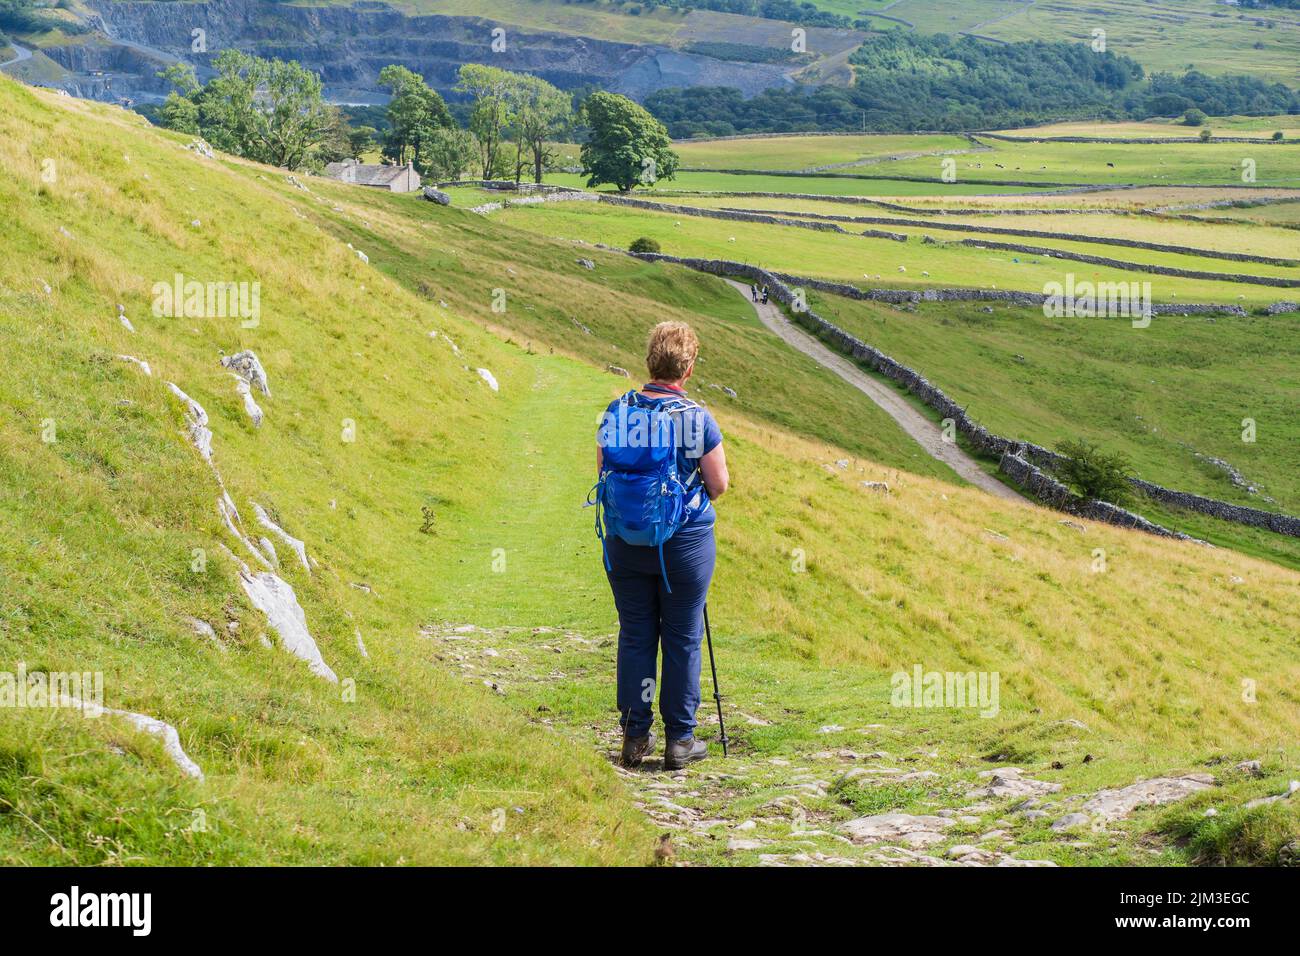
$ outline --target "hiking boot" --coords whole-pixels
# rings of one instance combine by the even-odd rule
[[[653,733],[647,733],[647,735],[637,738],[625,736],[622,747],[621,760],[622,765],[626,767],[636,767],[640,765],[645,755],[652,750],[655,740]]]
[[[707,743],[691,737],[680,740],[668,741],[666,745],[664,760],[664,770],[681,770],[689,763],[707,757]]]

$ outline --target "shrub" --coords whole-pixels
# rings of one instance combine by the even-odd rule
[[[1275,141],[1280,141],[1284,139],[1284,135],[1283,131],[1279,130],[1272,133],[1272,139]]]
[[[1062,441],[1055,450],[1066,459],[1056,466],[1057,476],[1077,492],[1085,497],[1122,505],[1131,500],[1132,488],[1129,482],[1133,465],[1122,452],[1106,452],[1085,439]]]
[[[629,247],[629,251],[636,253],[659,253],[661,250],[660,244],[655,239],[647,237],[641,237],[634,240]]]
[[[1189,126],[1202,126],[1205,122],[1207,118],[1207,114],[1198,108],[1193,107],[1186,110],[1183,117],[1183,124]]]

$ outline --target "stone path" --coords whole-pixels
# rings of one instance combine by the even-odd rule
[[[977,772],[974,780],[935,752],[912,746],[905,734],[884,725],[819,728],[829,742],[826,748],[757,753],[740,742],[725,761],[717,754],[678,773],[662,770],[662,740],[639,769],[618,767],[621,739],[613,715],[590,710],[575,714],[571,703],[593,689],[612,694],[615,635],[593,636],[553,627],[481,627],[471,624],[431,624],[422,629],[433,658],[471,684],[514,701],[529,718],[602,753],[660,835],[660,858],[675,865],[842,866],[1054,866],[1042,857],[1052,846],[1041,841],[1043,827],[1087,801],[1088,794],[1058,795],[1059,787],[1012,766]],[[766,713],[762,702],[745,699],[744,692],[728,701],[728,718],[736,728],[765,726],[799,718],[784,711]],[[1097,826],[1079,827],[1070,819],[1071,832],[1058,837],[1076,847],[1112,838]],[[875,796],[907,791],[907,812],[854,812],[854,805],[889,806]],[[864,744],[860,750],[832,743],[850,738],[888,742],[892,753]],[[711,738],[717,716],[701,708],[701,738]],[[1164,799],[1175,799],[1197,788],[1164,787]],[[1144,790],[1144,802],[1164,802]]]
[[[983,470],[976,461],[955,442],[946,440],[939,426],[920,412],[892,387],[875,379],[848,358],[833,351],[814,336],[793,324],[773,301],[766,304],[750,301],[761,322],[788,344],[807,355],[861,391],[884,411],[932,457],[942,462],[971,484],[999,498],[1021,501],[1026,500],[1012,489]],[[726,278],[728,282],[750,300],[750,287],[738,281]]]
[[[613,694],[615,635],[594,635],[553,627],[482,627],[474,624],[436,623],[421,628],[432,658],[470,684],[506,698],[531,720],[604,755],[658,834],[657,859],[678,866],[1055,866],[1047,857],[1065,850],[1070,861],[1104,863],[1119,846],[1129,846],[1126,861],[1162,854],[1159,841],[1124,830],[1126,820],[1227,783],[1265,775],[1256,760],[1216,773],[1182,772],[1086,792],[1064,792],[1062,785],[1012,765],[988,766],[979,756],[944,755],[933,749],[933,733],[883,723],[816,727],[814,738],[826,744],[781,746],[760,752],[746,742],[745,730],[806,720],[800,713],[750,697],[743,686],[725,704],[734,744],[726,760],[711,746],[711,757],[674,774],[662,770],[662,739],[639,769],[618,766],[621,740],[612,708],[593,703]],[[1244,806],[1298,799],[1300,781],[1294,781]],[[706,701],[699,713],[701,738],[714,742],[717,719]],[[1084,735],[1092,732],[1076,719],[1052,722]]]

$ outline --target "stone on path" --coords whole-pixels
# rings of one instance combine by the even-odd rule
[[[975,798],[994,798],[1035,796],[1058,791],[1062,789],[1061,785],[1032,779],[1022,775],[1022,771],[1013,766],[980,772],[979,777],[988,779],[988,785],[970,792],[968,796]]]
[[[1164,805],[1183,799],[1214,784],[1214,777],[1204,773],[1193,773],[1177,777],[1159,777],[1137,782],[1125,787],[1099,791],[1082,805],[1081,811],[1103,820],[1117,820],[1126,817],[1139,807]]]
[[[896,841],[905,843],[910,846],[923,846],[941,841],[945,838],[943,831],[953,825],[954,821],[943,817],[927,815],[913,815],[898,813],[887,813],[858,818],[847,822],[841,826],[853,841],[859,843]]]

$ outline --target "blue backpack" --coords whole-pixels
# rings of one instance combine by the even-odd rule
[[[612,533],[632,545],[658,547],[661,571],[670,594],[662,546],[687,522],[687,487],[677,470],[677,453],[683,441],[681,413],[698,405],[686,399],[671,398],[661,402],[650,402],[633,389],[621,397],[615,409],[605,414],[598,439],[603,451],[601,474],[586,503],[597,508],[595,526],[607,569],[611,567],[605,542]]]

